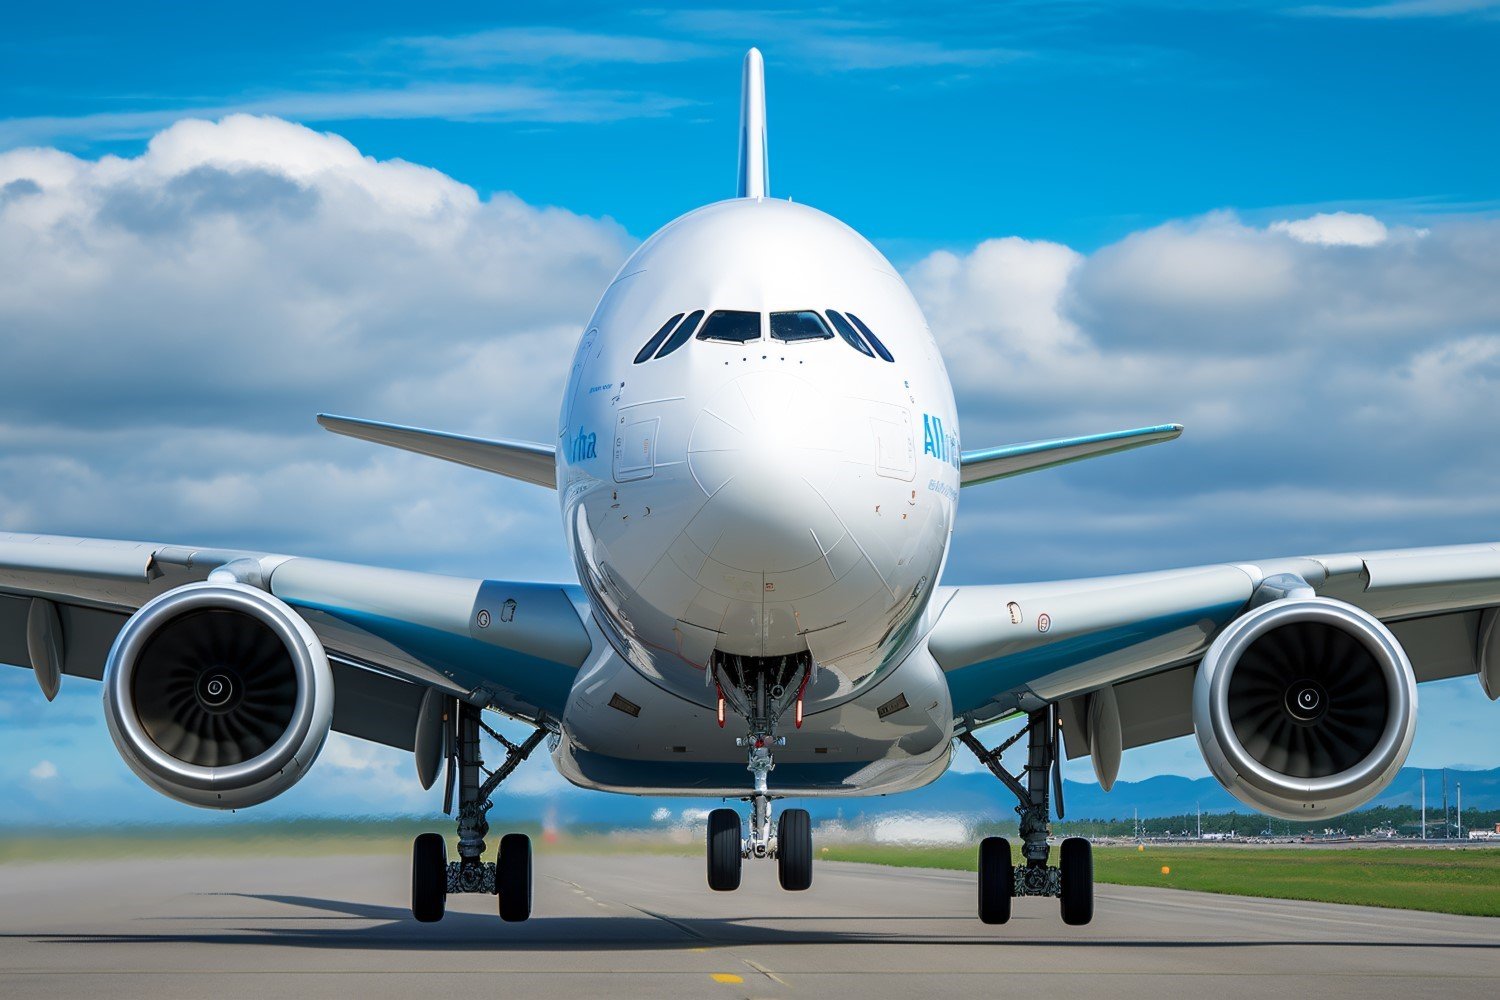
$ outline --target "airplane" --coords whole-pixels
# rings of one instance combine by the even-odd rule
[[[965,746],[1017,800],[1020,863],[1005,837],[978,844],[977,917],[1003,925],[1020,897],[1056,898],[1064,924],[1087,924],[1093,916],[1093,862],[1087,839],[1050,840],[1052,811],[1063,816],[1061,761],[1087,757],[1106,791],[1126,750],[1194,733],[1211,773],[1242,802],[1272,816],[1303,820],[1334,816],[1365,804],[1394,778],[1413,744],[1418,682],[1474,674],[1491,700],[1500,694],[1500,543],[1259,560],[1089,579],[954,586],[942,582],[962,490],[1178,438],[1177,423],[965,451],[950,381],[933,335],[902,277],[868,241],[827,213],[769,194],[763,56],[752,48],[743,65],[736,196],[686,213],[642,243],[604,292],[576,347],[552,444],[494,440],[324,414],[325,429],[555,490],[577,584],[460,578],[260,552],[14,533],[0,534],[0,661],[29,667],[49,700],[66,676],[100,680],[107,726],[122,757],[147,786],[207,809],[246,809],[287,791],[313,767],[330,730],[410,752],[423,789],[444,777],[444,811],[456,819],[456,859],[443,834],[424,832],[413,841],[411,913],[418,922],[441,920],[450,895],[489,893],[507,922],[532,915],[532,849],[527,835],[506,832],[488,860],[489,810],[502,782],[545,740],[557,771],[581,788],[747,802],[709,813],[705,849],[708,888],[735,891],[746,859],[774,859],[783,890],[808,889],[814,861],[810,814],[778,799],[893,794],[933,782]],[[515,743],[486,722],[488,711],[531,725],[531,736]],[[1017,730],[995,746],[984,730],[1010,721]]]

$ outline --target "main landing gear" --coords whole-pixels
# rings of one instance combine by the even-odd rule
[[[1061,775],[1059,767],[1059,724],[1053,707],[1028,714],[1027,726],[990,751],[971,733],[960,733],[959,740],[1017,796],[1023,864],[1013,865],[1010,843],[1004,838],[988,837],[980,843],[978,862],[978,915],[985,924],[1002,924],[1010,920],[1013,897],[1042,896],[1059,898],[1062,921],[1069,925],[1087,925],[1093,918],[1093,869],[1090,843],[1084,838],[1065,838],[1059,848],[1059,866],[1048,866],[1050,822],[1049,780],[1057,794],[1059,819],[1063,814]],[[1027,762],[1022,776],[1013,775],[1001,762],[1002,753],[1027,736]]]
[[[502,836],[495,862],[483,862],[491,795],[548,734],[541,728],[520,744],[513,743],[481,721],[479,708],[461,701],[457,703],[457,734],[450,754],[444,811],[451,813],[455,778],[458,786],[458,861],[448,862],[445,839],[438,833],[423,833],[414,840],[412,872],[412,914],[421,923],[442,920],[449,893],[485,893],[498,896],[499,915],[506,921],[525,921],[532,909],[532,862],[530,837],[515,832]],[[480,750],[481,733],[488,735],[505,750],[505,761],[494,772],[485,769]]]
[[[706,850],[708,884],[714,891],[733,891],[740,886],[742,862],[745,858],[776,858],[780,885],[786,891],[803,891],[811,887],[813,850],[810,817],[805,809],[783,809],[772,836],[772,796],[769,790],[769,773],[775,769],[773,748],[786,745],[786,736],[776,736],[777,723],[786,712],[795,708],[795,726],[801,728],[802,697],[815,669],[809,654],[803,653],[795,656],[760,658],[716,654],[710,679],[718,685],[720,726],[724,725],[726,703],[748,722],[749,735],[736,739],[736,745],[747,749],[747,768],[753,776],[753,791],[744,799],[752,804],[749,837],[744,836],[740,815],[735,809],[719,808],[709,814]]]

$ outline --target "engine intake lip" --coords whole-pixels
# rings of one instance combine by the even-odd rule
[[[1328,801],[1353,796],[1383,781],[1409,750],[1412,717],[1416,710],[1415,676],[1405,652],[1382,623],[1358,607],[1327,598],[1314,597],[1279,600],[1260,606],[1237,619],[1213,641],[1199,669],[1209,671],[1206,699],[1195,699],[1195,723],[1201,733],[1206,723],[1227,763],[1245,784],[1271,797],[1291,796]],[[1382,732],[1367,754],[1352,766],[1324,776],[1300,777],[1272,770],[1250,753],[1238,737],[1228,697],[1235,667],[1258,640],[1277,628],[1304,622],[1328,626],[1352,636],[1365,647],[1384,681],[1386,712]],[[1321,705],[1302,710],[1302,724],[1315,725],[1314,714],[1328,711],[1327,691],[1321,691]],[[1310,688],[1305,679],[1290,683],[1284,695],[1289,701]],[[1289,702],[1286,709],[1296,717]]]
[[[267,781],[289,766],[319,721],[318,685],[331,687],[327,658],[309,625],[275,597],[243,584],[202,582],[173,589],[146,603],[129,619],[117,637],[106,662],[104,693],[107,720],[121,750],[154,776],[195,792],[248,788]],[[132,700],[139,657],[162,628],[187,614],[199,610],[230,611],[246,614],[271,630],[287,651],[296,680],[296,696],[285,728],[278,738],[257,755],[230,765],[209,766],[182,760],[162,750],[144,727]],[[321,738],[312,742],[321,748]]]

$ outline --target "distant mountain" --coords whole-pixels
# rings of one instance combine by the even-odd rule
[[[904,814],[951,814],[975,821],[1014,821],[1014,798],[988,773],[951,773],[923,789],[889,796],[787,800],[782,804],[807,807],[817,819],[869,820]],[[1193,779],[1165,774],[1136,782],[1120,782],[1107,794],[1097,784],[1064,781],[1065,816],[1068,820],[1150,818],[1191,814],[1200,808],[1205,813],[1251,811],[1210,778]],[[718,804],[716,800],[565,793],[550,799],[499,798],[497,805],[514,815],[542,818],[549,814],[561,825],[594,824],[615,827],[642,827],[658,823],[661,809],[677,819],[686,810],[702,810]],[[1456,803],[1456,783],[1462,783],[1464,808],[1477,810],[1500,808],[1500,770],[1446,771],[1450,804]],[[1421,771],[1407,767],[1369,806],[1420,805]],[[1426,771],[1428,810],[1436,816],[1442,801],[1442,771]]]
[[[356,817],[363,812],[412,815],[412,807],[370,810],[371,801],[362,794],[322,793],[310,799],[299,789],[265,806],[229,815],[179,805],[129,783],[96,792],[83,811],[24,785],[12,792],[0,817],[0,827],[94,825],[102,814],[115,824],[220,825],[306,817]],[[549,791],[533,794],[497,793],[491,822],[501,829],[506,822],[549,822],[562,827],[585,825],[614,829],[636,829],[676,822],[721,804],[718,800],[692,797],[639,797],[586,791],[558,784],[554,777]],[[951,815],[970,823],[1015,821],[1014,798],[990,774],[951,772],[923,789],[887,796],[785,800],[780,805],[806,807],[818,821],[841,819],[852,824],[912,815]],[[1151,819],[1195,813],[1250,812],[1212,779],[1162,775],[1136,782],[1119,782],[1109,794],[1091,782],[1065,781],[1065,820]],[[1450,803],[1456,804],[1456,785],[1462,783],[1464,810],[1500,809],[1500,768],[1488,770],[1447,770]],[[1421,772],[1408,767],[1370,806],[1417,806],[1420,802]],[[1442,801],[1442,771],[1427,770],[1428,815],[1436,816]],[[441,824],[433,792],[431,821]]]

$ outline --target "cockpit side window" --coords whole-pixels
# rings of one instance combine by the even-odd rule
[[[657,358],[662,358],[672,353],[682,346],[692,334],[703,316],[703,310],[698,310],[688,315],[677,328],[655,356]]]
[[[741,344],[761,339],[761,314],[757,312],[729,310],[716,310],[708,316],[697,336],[699,340]]]
[[[648,340],[635,357],[633,364],[640,364],[653,356],[676,324],[684,315],[680,313],[673,316]]]
[[[857,316],[851,312],[846,314],[849,318],[869,342],[879,356],[886,362],[893,362],[894,358],[888,350],[863,321]]]
[[[827,313],[829,319],[843,340],[862,354],[873,359],[875,356],[873,352],[851,325],[840,313],[830,309]]]
[[[833,339],[833,334],[819,314],[811,310],[773,312],[770,316],[770,332],[772,339],[789,343]]]

